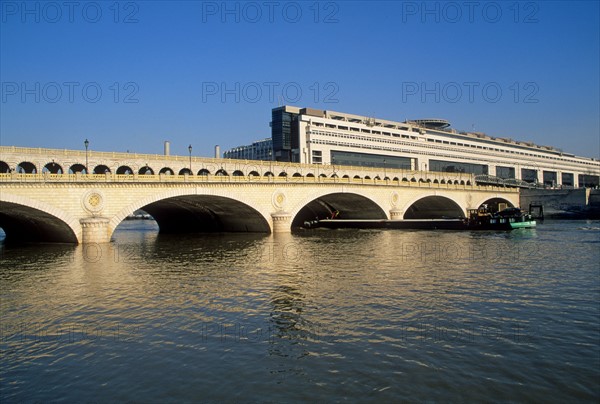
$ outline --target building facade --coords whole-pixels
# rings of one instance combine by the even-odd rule
[[[271,138],[267,138],[262,140],[254,142],[250,145],[236,147],[224,152],[224,158],[231,159],[258,160],[268,161],[273,160],[273,143]]]
[[[273,155],[275,160],[313,164],[385,167],[428,171],[463,172],[503,179],[520,181],[554,187],[598,187],[600,182],[600,161],[563,152],[550,146],[542,146],[506,138],[491,137],[480,132],[460,132],[451,128],[447,120],[433,119],[397,122],[338,112],[288,106],[272,109],[272,133]]]

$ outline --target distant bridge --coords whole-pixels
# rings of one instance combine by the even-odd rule
[[[465,216],[467,209],[476,208],[483,204],[517,206],[519,198],[518,189],[476,185],[473,175],[359,167],[308,165],[274,162],[213,159],[193,157],[74,151],[64,150],[0,147],[0,189],[0,225],[7,233],[7,240],[81,243],[109,242],[117,226],[129,215],[141,208],[154,217],[162,232],[180,233],[191,232],[286,232],[310,219],[327,217],[337,210],[341,218],[364,219],[393,219],[456,217]],[[95,174],[86,174],[86,167]]]

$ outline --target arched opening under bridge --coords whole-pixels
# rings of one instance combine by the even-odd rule
[[[121,166],[117,168],[116,174],[119,175],[131,175],[133,174],[133,170],[128,166]]]
[[[481,204],[478,208],[482,207],[483,205],[487,205],[487,208],[489,212],[494,213],[505,208],[511,207],[515,206],[509,201],[503,198],[499,198],[495,197],[497,198],[492,198],[487,200]]]
[[[37,169],[35,165],[33,163],[29,162],[20,162],[16,167],[16,172],[18,173],[29,174],[33,174],[37,173]]]
[[[47,172],[53,174],[60,174],[64,173],[62,167],[58,164],[54,162],[49,162],[51,163],[46,164],[42,170],[43,174]]]
[[[105,165],[97,165],[93,170],[93,174],[103,174],[110,173],[111,171],[109,167]]]
[[[293,219],[292,228],[301,227],[305,221],[309,221],[317,219],[322,219],[331,218],[335,211],[339,212],[338,219],[387,219],[387,215],[378,204],[366,197],[361,195],[350,193],[332,193],[316,198],[304,206],[296,215]]]
[[[77,163],[70,166],[69,170],[69,174],[81,173],[86,174],[87,174],[87,172],[86,168],[83,164]]]
[[[465,216],[462,208],[455,202],[447,197],[439,196],[427,196],[416,201],[407,209],[404,215],[404,219],[431,219],[454,218],[464,218]]]
[[[77,237],[69,225],[59,218],[41,210],[20,204],[2,201],[0,204],[0,226],[4,231],[6,235],[6,242],[47,242],[70,243],[78,243]]]
[[[144,166],[140,168],[138,173],[141,175],[154,175],[154,170],[148,166]]]
[[[256,210],[243,202],[225,197],[210,195],[184,195],[164,199],[148,204],[139,208],[153,217],[158,224],[160,233],[194,233],[217,232],[247,232],[270,233],[270,226],[266,219]]]

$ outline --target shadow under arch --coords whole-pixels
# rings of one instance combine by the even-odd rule
[[[506,206],[504,207],[515,207],[512,202],[506,199],[498,197],[495,197],[487,199],[478,205],[477,208],[481,208],[483,204],[487,205],[488,209],[488,211],[494,213],[500,210],[502,210],[502,205],[500,204],[505,204]]]
[[[0,161],[0,173],[10,173],[11,171],[10,167],[9,166],[6,162],[2,161]]]
[[[52,174],[61,174],[64,172],[62,166],[61,166],[53,161],[47,164],[43,167],[42,172],[44,173],[48,172]]]
[[[135,210],[140,209],[152,216],[159,226],[159,233],[188,233],[235,232],[271,233],[271,228],[269,223],[262,214],[252,207],[241,201],[223,196],[195,194],[185,194],[177,196],[170,196],[151,201],[141,201],[135,206],[131,206],[116,216],[111,221],[111,226],[114,230],[127,215]]]
[[[133,170],[128,166],[124,165],[118,167],[116,173],[118,175],[131,175],[133,174]]]
[[[111,173],[111,171],[109,167],[105,165],[101,164],[95,167],[92,172],[94,174],[102,174]]]
[[[81,235],[73,227],[76,222],[60,212],[50,213],[54,208],[44,207],[38,202],[28,204],[20,198],[22,201],[6,201],[10,198],[5,194],[0,202],[0,227],[6,232],[6,242],[14,243],[25,242],[78,243]],[[37,207],[27,206],[29,205],[34,205]]]
[[[335,211],[339,212],[338,218],[343,219],[387,219],[387,215],[384,211],[377,203],[366,197],[361,195],[347,192],[342,193],[336,192],[316,197],[301,207],[292,220],[292,228],[301,227],[305,221],[320,219],[330,218]]]
[[[426,196],[412,203],[406,210],[404,215],[404,219],[430,219],[453,218],[464,218],[465,216],[463,210],[458,203],[447,197],[443,196]]]
[[[17,165],[15,171],[18,173],[24,173],[28,174],[37,173],[37,167],[32,163],[27,161],[23,161]]]

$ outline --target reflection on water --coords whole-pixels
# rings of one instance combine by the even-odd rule
[[[537,229],[508,232],[383,231],[308,231],[284,235],[221,234],[215,235],[158,235],[153,222],[133,221],[122,224],[110,244],[0,246],[0,347],[1,351],[0,398],[4,402],[63,400],[68,401],[282,401],[286,400],[353,401],[443,400],[596,401],[600,396],[599,306],[600,227],[598,222],[546,222]]]

